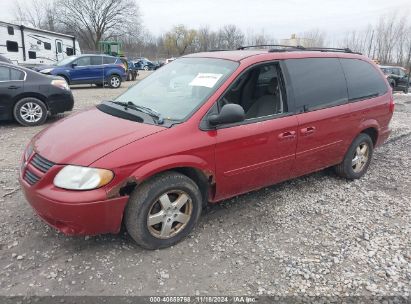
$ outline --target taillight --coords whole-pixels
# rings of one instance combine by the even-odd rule
[[[390,100],[389,109],[390,113],[394,113],[395,105],[393,96],[391,93]]]

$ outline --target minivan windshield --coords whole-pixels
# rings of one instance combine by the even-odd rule
[[[148,108],[157,112],[165,119],[179,121],[183,120],[200,105],[232,74],[239,64],[236,62],[222,59],[200,58],[182,58],[164,66],[128,90],[117,98],[115,102],[129,103],[130,102],[137,106]]]
[[[63,66],[68,64],[73,61],[77,58],[79,57],[76,56],[72,56],[68,57],[56,63],[56,66]]]

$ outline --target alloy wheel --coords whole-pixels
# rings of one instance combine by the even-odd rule
[[[112,77],[110,81],[111,86],[115,88],[119,87],[120,83],[120,79],[116,76],[114,77]]]
[[[362,143],[358,145],[354,153],[352,161],[352,168],[355,173],[358,173],[362,171],[366,165],[369,159],[369,155],[370,151],[368,144],[364,142],[362,142]]]
[[[35,123],[39,121],[42,117],[43,115],[43,111],[41,107],[37,104],[32,102],[27,102],[20,107],[19,113],[22,119],[26,122],[31,123]]]
[[[193,208],[192,200],[186,192],[178,190],[170,190],[163,194],[156,200],[152,204],[149,210],[147,218],[147,227],[150,233],[155,237],[161,239],[168,239],[180,233],[186,226],[190,220],[192,214]]]

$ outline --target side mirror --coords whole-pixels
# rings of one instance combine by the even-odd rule
[[[72,63],[71,66],[73,68],[74,68],[78,65],[76,63]]]
[[[227,104],[222,107],[222,108],[219,114],[217,114],[209,116],[208,121],[210,125],[214,126],[222,124],[228,124],[233,123],[240,122],[245,120],[245,113],[243,107],[237,104]]]

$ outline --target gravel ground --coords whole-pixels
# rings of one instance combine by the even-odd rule
[[[20,156],[25,145],[32,136],[45,127],[25,128],[13,123],[1,123],[0,131],[0,295],[243,295],[394,295],[409,296],[411,289],[411,120],[411,94],[396,94],[396,110],[392,123],[393,133],[388,142],[378,150],[368,173],[360,180],[350,182],[335,176],[329,169],[232,199],[210,207],[202,217],[198,226],[188,239],[173,247],[158,251],[145,251],[133,243],[126,233],[89,237],[67,237],[51,229],[38,218],[26,202],[18,186],[17,180]],[[111,99],[131,84],[127,83],[119,90],[80,87],[72,89],[76,100],[75,111],[88,107],[104,99]]]

